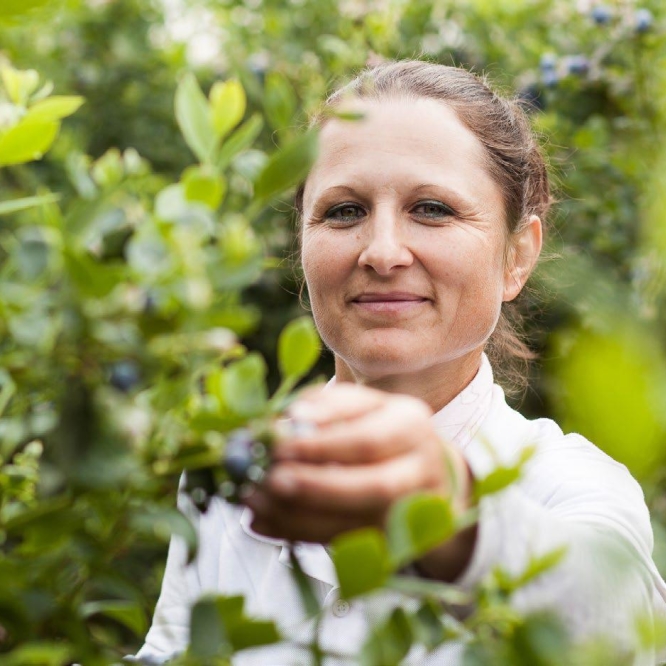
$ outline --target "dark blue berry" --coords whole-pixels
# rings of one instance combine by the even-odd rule
[[[645,8],[641,8],[636,11],[635,16],[635,28],[637,33],[641,34],[646,32],[650,30],[653,24],[654,18],[653,14],[650,10]]]
[[[559,78],[556,72],[553,70],[551,71],[544,71],[542,79],[544,85],[549,88],[555,88],[559,82]]]
[[[518,94],[518,98],[524,102],[528,106],[529,110],[534,110],[543,111],[545,108],[545,101],[543,97],[541,88],[538,84],[533,83],[519,90]]]
[[[612,16],[612,12],[610,8],[604,5],[600,5],[593,8],[591,12],[591,16],[593,20],[596,24],[600,26],[606,25],[611,22]]]
[[[132,361],[125,360],[116,363],[112,366],[110,380],[112,386],[122,392],[128,392],[138,384],[140,379],[139,371],[137,365]]]
[[[251,431],[247,429],[237,429],[230,434],[227,440],[224,456],[223,465],[230,478],[237,484],[241,483],[247,480],[247,475],[248,471],[255,461],[253,453],[253,447],[255,440]]]
[[[581,76],[587,74],[589,70],[589,61],[585,56],[581,55],[574,55],[569,58],[567,62],[567,69],[569,74]]]
[[[540,60],[540,68],[544,73],[554,71],[557,65],[557,57],[551,53],[547,53],[542,56]]]

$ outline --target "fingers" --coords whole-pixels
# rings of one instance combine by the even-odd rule
[[[284,439],[277,444],[274,450],[274,459],[279,460],[297,460],[313,463],[334,462],[349,465],[374,463],[405,453],[415,446],[420,439],[432,437],[432,429],[429,421],[430,411],[426,404],[409,397],[388,397],[378,392],[380,399],[374,395],[366,396],[366,390],[359,392],[346,390],[332,397],[331,404],[318,403],[314,406],[294,410],[297,414],[302,411],[315,413],[320,420],[310,419],[319,426],[299,436]],[[359,394],[362,398],[354,402]]]
[[[435,455],[424,455],[420,452],[390,458],[374,464],[349,466],[337,465],[316,465],[299,462],[286,462],[276,465],[269,473],[264,481],[265,488],[270,494],[283,499],[291,498],[310,509],[368,512],[385,510],[397,498],[419,489],[445,489],[444,459]]]
[[[336,421],[354,419],[382,406],[386,400],[386,393],[360,385],[343,382],[328,388],[308,388],[300,394],[298,400],[289,407],[289,415],[298,420],[308,421],[320,427],[325,426]]]
[[[254,514],[251,526],[253,530],[266,536],[296,541],[308,541],[326,543],[342,532],[372,525],[380,525],[382,518],[379,514],[355,512],[350,513],[321,510],[316,510],[286,501],[259,490],[258,489],[246,502]]]

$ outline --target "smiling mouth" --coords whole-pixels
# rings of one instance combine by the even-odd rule
[[[379,313],[398,313],[412,310],[428,302],[428,299],[415,294],[395,292],[383,294],[379,293],[369,293],[361,294],[350,302],[359,309],[366,312]]]

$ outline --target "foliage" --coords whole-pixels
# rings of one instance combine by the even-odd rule
[[[569,427],[581,431],[640,476],[659,521],[664,522],[666,259],[662,132],[666,102],[663,74],[664,9],[659,2],[458,2],[202,0],[165,5],[139,0],[69,1],[5,0],[0,8],[0,502],[0,653],[7,664],[107,664],[134,650],[144,634],[160,580],[164,547],[171,534],[181,534],[196,549],[192,527],[172,506],[178,474],[187,467],[193,499],[225,487],[230,471],[219,464],[232,431],[244,425],[261,437],[317,360],[320,347],[309,318],[298,319],[297,279],[280,257],[294,245],[290,208],[280,198],[301,180],[315,154],[316,134],[298,131],[334,81],[379,58],[420,56],[482,70],[528,103],[560,182],[550,251],[563,259],[546,262],[535,283],[548,308],[530,294],[524,304],[538,324],[529,332],[549,361],[535,379],[539,397]],[[558,562],[559,552],[533,562],[517,580],[500,571],[469,597],[456,588],[401,575],[401,567],[475,517],[454,515],[446,502],[419,495],[395,506],[386,533],[365,530],[341,536],[332,552],[344,596],[371,595],[387,588],[418,598],[417,607],[392,609],[373,629],[359,659],[364,665],[398,664],[414,642],[431,649],[463,634],[469,641],[465,664],[623,663],[598,644],[574,656],[558,620],[542,615],[519,617],[509,604],[514,591]],[[193,608],[200,628],[181,664],[225,663],[234,650],[279,639],[275,626],[244,615],[242,599],[208,597]],[[194,62],[196,38],[180,44],[173,29],[189,21],[225,45],[203,62]],[[520,476],[520,465],[498,469],[477,484],[478,496],[499,491]],[[305,607],[314,618],[321,610],[292,554]],[[441,610],[471,602],[477,610],[462,622]],[[313,371],[331,371],[326,354]],[[645,647],[661,639],[644,629]],[[526,409],[543,409],[533,397]]]

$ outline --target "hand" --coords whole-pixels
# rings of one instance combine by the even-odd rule
[[[435,492],[452,499],[457,509],[463,510],[470,504],[470,472],[459,451],[441,440],[435,432],[430,419],[432,412],[424,402],[412,397],[387,393],[358,385],[342,383],[329,388],[308,391],[289,409],[293,419],[312,423],[315,427],[311,433],[281,440],[275,445],[274,456],[275,461],[265,479],[245,501],[254,513],[253,530],[267,536],[292,540],[326,543],[344,531],[367,526],[384,527],[390,505],[401,497],[419,490]],[[425,557],[422,564],[429,562],[433,577],[442,578],[439,563],[450,569],[445,552],[439,557]],[[451,468],[455,471],[457,485],[449,475]]]

